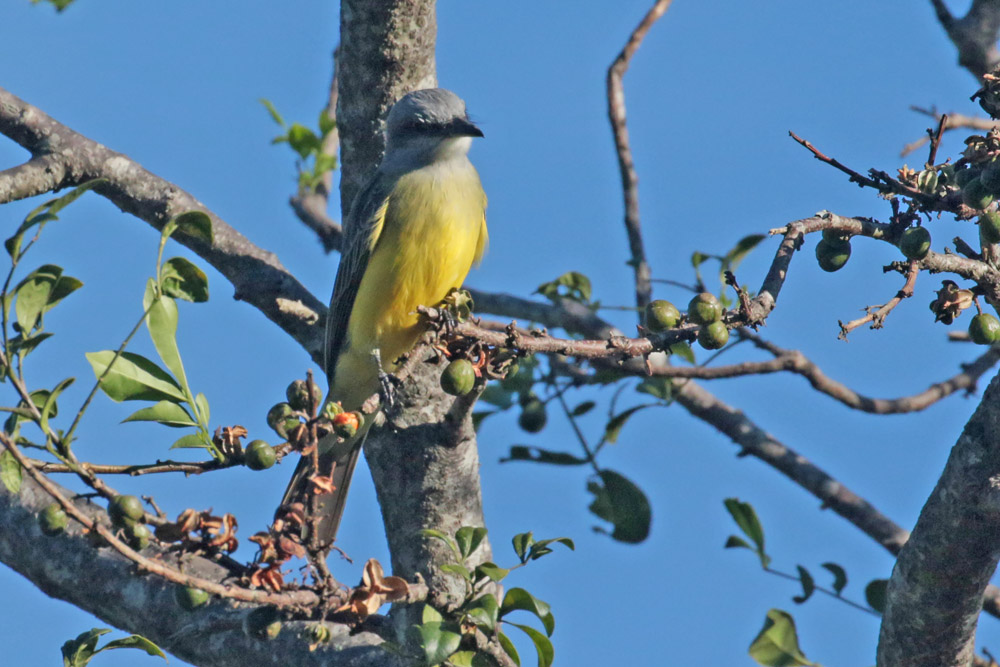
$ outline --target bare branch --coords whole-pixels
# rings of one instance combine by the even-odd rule
[[[977,130],[985,132],[1000,127],[1000,121],[995,121],[987,118],[971,116],[953,112],[946,114],[941,114],[933,109],[927,109],[911,105],[911,110],[932,117],[940,124],[943,120],[942,133],[955,129],[966,129]],[[925,144],[930,140],[930,136],[925,136],[906,145],[900,153],[900,157],[905,157]]]
[[[955,18],[942,0],[931,0],[939,22],[958,51],[958,63],[979,80],[1000,62],[1000,55],[996,46],[1000,30],[1000,4],[995,0],[974,0],[966,16],[960,19]]]
[[[919,273],[919,265],[911,261],[904,286],[899,290],[895,296],[882,306],[868,306],[866,315],[851,321],[846,324],[840,323],[841,331],[838,337],[842,340],[846,340],[849,333],[863,324],[871,322],[871,329],[877,329],[882,328],[886,317],[902,300],[913,296],[916,279]]]
[[[636,297],[636,304],[640,309],[645,307],[651,299],[651,272],[644,251],[639,212],[638,181],[630,146],[627,127],[623,78],[632,57],[653,25],[668,9],[672,0],[657,0],[630,36],[623,49],[614,60],[607,73],[607,92],[608,114],[613,133],[622,181],[625,211],[625,224],[631,252],[631,263],[634,269]]]
[[[0,204],[7,203],[49,192],[59,187],[65,176],[63,167],[59,160],[50,155],[40,155],[23,164],[0,172]]]

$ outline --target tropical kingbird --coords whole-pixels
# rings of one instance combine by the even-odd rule
[[[396,360],[411,349],[424,330],[417,318],[417,306],[435,306],[454,288],[460,287],[470,268],[481,260],[488,241],[485,213],[487,201],[477,171],[467,157],[472,138],[484,135],[468,117],[464,101],[446,89],[425,89],[408,93],[391,108],[386,121],[386,148],[381,164],[354,200],[344,226],[344,244],[326,323],[325,364],[330,389],[328,400],[339,401],[345,410],[356,410],[379,388],[384,372],[396,369]],[[351,478],[370,422],[370,417],[357,435],[344,443],[320,442],[319,472],[312,470],[311,457],[302,457],[281,504],[305,499],[312,475],[332,475],[334,491],[317,497],[321,517],[316,534],[321,544],[332,542],[342,515]]]

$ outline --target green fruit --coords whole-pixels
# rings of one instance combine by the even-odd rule
[[[956,169],[954,173],[954,183],[960,188],[964,188],[966,184],[978,176],[980,172],[978,169],[966,168],[962,169]]]
[[[108,513],[113,523],[116,527],[123,528],[134,524],[143,519],[144,515],[143,507],[141,502],[136,496],[130,495],[118,495],[109,504],[108,509]]]
[[[917,174],[917,188],[926,194],[932,194],[937,190],[939,180],[937,171],[930,169],[926,169]]]
[[[844,241],[848,240],[850,236],[849,234],[835,229],[827,228],[822,230],[822,239],[828,241]]]
[[[149,544],[152,533],[146,525],[141,523],[135,523],[125,528],[126,540],[130,547],[137,551],[144,549]]]
[[[992,244],[1000,242],[1000,212],[992,210],[985,212],[979,219],[979,228],[982,241],[987,244]]]
[[[469,360],[463,359],[457,359],[450,362],[444,370],[440,378],[440,386],[446,393],[455,396],[459,396],[467,394],[471,391],[475,385],[476,379],[476,374],[474,366]]]
[[[522,410],[519,416],[518,421],[519,426],[528,433],[536,433],[542,430],[546,424],[547,420],[545,405],[537,398],[531,398],[522,405]]]
[[[824,238],[816,246],[815,252],[818,263],[821,269],[828,272],[836,272],[846,264],[851,254],[851,246],[849,242],[845,240],[831,240]]]
[[[51,503],[45,507],[38,516],[38,519],[41,530],[46,536],[54,536],[64,531],[68,522],[68,518],[62,507],[57,503]]]
[[[967,182],[962,188],[962,198],[964,203],[971,208],[979,210],[987,208],[993,202],[993,195],[978,177]]]
[[[210,597],[208,593],[200,589],[192,587],[178,587],[174,589],[175,602],[183,609],[189,611],[193,610],[206,604]]]
[[[976,344],[985,345],[990,345],[1000,340],[1000,321],[992,315],[985,313],[974,316],[969,326],[969,334],[971,338]]]
[[[340,403],[333,401],[329,401],[323,405],[323,416],[331,420],[337,415],[344,411]]]
[[[704,349],[711,350],[719,349],[725,346],[729,339],[729,332],[724,323],[720,321],[716,321],[701,327],[698,334],[698,342]]]
[[[723,311],[722,305],[715,296],[706,292],[697,295],[689,302],[688,309],[688,319],[697,324],[709,324],[721,319]]]
[[[286,389],[286,396],[288,403],[292,409],[300,411],[308,411],[310,407],[310,395],[307,381],[301,380],[294,380]],[[322,399],[322,395],[314,397],[317,405]],[[317,386],[315,393],[320,393]]]
[[[923,258],[928,254],[931,244],[931,235],[925,227],[919,226],[907,228],[902,235],[899,244],[900,249],[907,258],[913,260],[918,260]]]
[[[979,177],[985,188],[991,193],[995,194],[1000,193],[1000,159],[994,158],[984,167]]]
[[[645,327],[649,332],[658,333],[670,329],[676,326],[680,320],[680,312],[671,302],[664,300],[654,300],[648,304],[646,308]]]
[[[276,456],[275,449],[265,441],[257,439],[249,443],[245,449],[244,456],[245,465],[253,470],[263,470],[273,466],[276,460]]]
[[[281,616],[275,607],[260,607],[250,612],[244,619],[243,629],[246,635],[250,637],[265,640],[273,640],[280,634],[281,628]]]
[[[279,429],[284,429],[284,425],[287,419],[293,416],[294,410],[289,403],[282,402],[275,405],[268,411],[266,419],[268,426],[277,432],[283,437],[286,435],[282,432],[279,432]]]

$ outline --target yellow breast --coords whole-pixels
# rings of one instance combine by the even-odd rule
[[[394,369],[396,359],[410,350],[421,334],[416,308],[421,305],[433,306],[442,300],[451,289],[461,286],[471,266],[481,258],[487,241],[485,218],[486,199],[477,173],[471,163],[463,159],[433,164],[409,173],[400,178],[390,197],[382,227],[360,285],[349,322],[347,347],[339,356],[332,393],[348,407],[353,409],[377,389],[377,371],[371,359],[372,349],[378,348],[387,371]]]

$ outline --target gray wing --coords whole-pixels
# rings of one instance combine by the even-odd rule
[[[325,335],[325,365],[329,386],[333,387],[333,378],[338,357],[347,339],[348,324],[358,291],[372,252],[381,232],[389,195],[394,187],[397,179],[378,170],[359,192],[354,201],[345,224],[344,245],[327,316]]]

